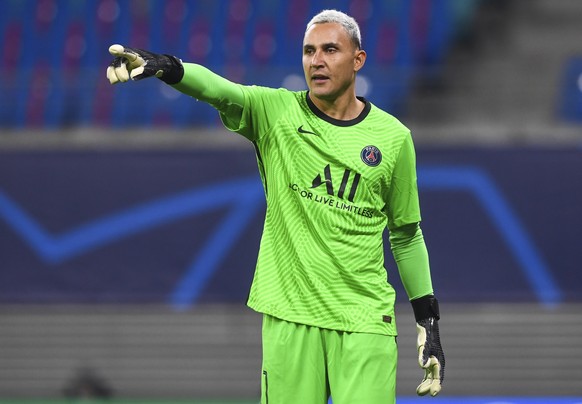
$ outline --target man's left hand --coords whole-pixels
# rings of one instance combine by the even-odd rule
[[[430,393],[431,396],[435,396],[440,392],[442,383],[444,379],[445,361],[444,353],[441,345],[439,333],[438,320],[435,318],[428,318],[417,322],[417,340],[418,360],[420,367],[424,369],[425,373],[424,377],[420,385],[418,386],[416,391],[418,395],[423,396]]]

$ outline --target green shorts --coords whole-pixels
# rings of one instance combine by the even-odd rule
[[[394,404],[396,388],[397,346],[395,337],[375,334],[353,333],[323,329],[284,321],[264,314],[262,331],[263,345],[263,355],[261,404],[326,404],[331,395],[334,404]]]

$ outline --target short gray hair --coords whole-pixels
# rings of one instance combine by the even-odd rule
[[[326,9],[314,16],[307,25],[306,30],[315,24],[332,23],[338,23],[344,28],[357,48],[357,49],[361,49],[361,36],[359,26],[354,18],[340,11],[332,9]]]

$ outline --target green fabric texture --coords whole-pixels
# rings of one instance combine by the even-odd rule
[[[410,299],[432,293],[428,257],[418,222],[421,220],[416,179],[415,152],[410,131],[394,117],[361,98],[366,105],[360,116],[350,121],[339,121],[325,115],[312,103],[307,92],[235,84],[199,65],[184,64],[185,78],[173,87],[218,109],[225,127],[248,138],[255,146],[259,170],[265,191],[267,208],[263,233],[248,305],[256,311],[289,321],[334,330],[392,335],[397,333],[394,315],[395,291],[388,281],[384,261],[383,232],[389,227],[391,234],[390,239],[400,274]]]
[[[395,404],[397,357],[396,337],[376,334],[354,333],[324,329],[283,321],[267,315],[263,318],[262,337],[264,341],[261,392],[261,404],[277,403],[282,404],[327,404],[331,393],[334,404]]]

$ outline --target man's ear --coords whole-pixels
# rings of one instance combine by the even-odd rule
[[[365,51],[360,49],[361,50],[357,50],[354,59],[354,71],[356,72],[360,70],[364,65],[366,60],[367,55]]]

